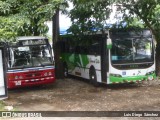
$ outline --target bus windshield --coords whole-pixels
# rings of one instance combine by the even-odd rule
[[[114,39],[113,42],[113,47],[111,53],[111,60],[113,64],[129,63],[146,62],[152,62],[154,58],[153,57],[153,48],[152,39],[150,38],[128,38],[126,39]]]
[[[37,67],[47,65],[53,64],[51,57],[50,48],[49,46],[45,45],[32,45],[30,46],[14,46],[9,48],[9,68],[16,68],[33,67]]]

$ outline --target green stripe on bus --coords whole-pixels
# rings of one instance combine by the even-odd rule
[[[144,80],[148,80],[148,77],[151,76],[155,79],[156,77],[155,72],[154,74],[141,76],[137,76],[123,77],[118,77],[112,76],[108,77],[110,78],[110,83],[112,83],[116,82],[114,83],[119,82],[117,83],[122,82],[120,83],[127,82],[136,82],[137,80],[141,80],[139,81]]]

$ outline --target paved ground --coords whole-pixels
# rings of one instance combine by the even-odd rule
[[[24,88],[12,90],[9,91],[9,98],[3,101],[6,105],[13,106],[15,110],[20,111],[156,111],[160,110],[160,80],[151,81],[140,84],[132,84],[112,85],[108,86],[104,85],[100,85],[102,86],[96,88],[91,84],[90,83],[83,80],[72,78],[73,79],[68,79],[58,80],[54,83],[53,84],[29,88]],[[72,118],[67,118],[67,120],[72,120]],[[63,118],[57,118],[57,120],[61,119]],[[106,118],[101,118],[102,120]],[[95,117],[93,120],[96,119]]]

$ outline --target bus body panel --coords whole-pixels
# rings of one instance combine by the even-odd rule
[[[55,80],[55,70],[53,58],[53,52],[48,40],[46,37],[38,36],[21,36],[23,37],[18,37],[16,42],[10,43],[5,44],[6,48],[6,54],[8,67],[7,74],[8,87],[9,89],[21,87],[32,86],[47,84],[53,83]]]
[[[155,63],[152,67],[145,69],[138,69],[124,70],[126,69],[122,70],[119,70],[110,66],[111,68],[109,72],[109,84],[116,83],[121,83],[134,82],[138,82],[146,80],[151,80],[155,79],[156,75],[155,74]]]
[[[43,84],[47,84],[51,83],[55,81],[55,71],[53,66],[49,66],[51,67],[46,68],[48,67],[40,68],[36,68],[20,69],[8,70],[7,74],[8,82],[8,88],[10,89],[18,87],[32,86],[37,85]]]
[[[98,82],[101,82],[101,61],[100,56],[94,55],[89,55],[77,54],[67,53],[63,53],[62,58],[66,63],[68,68],[68,74],[74,75],[80,77],[87,79],[89,79],[89,71],[92,65],[93,66],[94,66],[96,73]]]
[[[79,38],[77,36],[72,38],[71,36],[67,37],[67,35],[62,36],[62,40],[64,40],[67,44],[63,46],[64,51],[62,57],[65,63],[67,64],[68,68],[68,73],[72,75],[78,76],[83,78],[90,79],[89,74],[90,68],[92,67],[95,69],[97,78],[97,82],[105,83],[108,84],[132,82],[137,82],[146,80],[152,80],[156,78],[155,71],[155,63],[154,40],[152,34],[147,30],[137,31],[137,32],[130,30],[132,31],[128,31],[124,30],[126,31],[119,31],[105,32],[111,35],[109,35],[109,36],[113,43],[112,48],[107,48],[107,42],[105,42],[109,39],[101,36],[108,36],[106,35],[98,34],[91,34],[82,36],[82,39],[83,40],[85,37],[85,43],[87,41],[91,43],[90,41],[100,41],[94,43],[87,47],[93,46],[93,49],[86,49],[86,44]],[[72,40],[73,38],[79,40],[78,44],[74,48],[75,43],[78,42],[78,41],[74,40],[73,42]],[[93,53],[98,51],[96,50],[100,49],[100,53],[94,55]],[[82,52],[85,50],[92,50],[92,54],[89,53],[91,52]],[[95,46],[98,42],[100,46]],[[70,42],[71,40],[71,51],[70,48]],[[115,66],[118,64],[119,68]],[[66,46],[67,50],[64,50]],[[78,45],[78,50],[77,51],[77,47]],[[130,66],[132,67],[127,67]]]
[[[145,29],[141,31],[136,31],[132,30],[128,31],[119,31],[115,30],[114,33],[112,30],[111,35],[112,41],[115,46],[109,52],[109,67],[108,80],[108,84],[117,83],[139,82],[143,81],[152,80],[156,78],[155,71],[155,53],[154,49],[155,49],[154,39],[150,31],[150,30]],[[114,62],[112,61],[120,61],[118,62]],[[131,58],[133,59],[131,63]],[[119,66],[119,68],[117,67],[115,66]],[[120,46],[124,45],[123,46],[123,47]],[[130,63],[129,61],[130,59]]]

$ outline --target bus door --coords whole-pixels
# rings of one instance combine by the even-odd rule
[[[103,83],[107,83],[107,74],[109,70],[109,64],[108,49],[106,47],[106,43],[107,45],[106,41],[106,37],[104,36],[100,39],[102,39],[101,44],[101,69],[102,81]]]
[[[83,68],[82,64],[83,60],[82,62],[81,57],[82,56],[81,53],[81,46],[76,46],[75,49],[74,61],[75,71],[75,75],[77,76],[81,76],[82,75],[81,70],[82,66]]]
[[[7,98],[8,93],[7,95],[7,90],[6,75],[6,65],[5,60],[6,58],[4,52],[4,47],[0,47],[0,100],[3,99]]]
[[[63,47],[60,49],[62,49],[62,53],[65,53],[64,58],[66,62],[69,75],[70,74],[75,75],[74,71],[76,66],[75,63],[75,46],[72,44],[68,42],[72,41],[72,38],[71,40],[69,39],[68,41],[64,39],[65,41]]]
[[[87,76],[86,72],[87,66],[89,63],[89,59],[87,55],[88,55],[88,50],[86,45],[85,44],[81,46],[76,46],[75,49],[74,64],[76,69],[75,70],[75,75],[81,77],[87,78]]]

